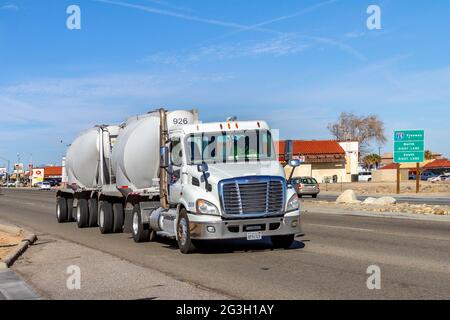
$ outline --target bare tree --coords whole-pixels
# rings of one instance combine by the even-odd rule
[[[328,128],[331,134],[339,141],[358,141],[362,152],[367,152],[371,142],[374,141],[381,145],[386,143],[387,139],[384,132],[385,131],[384,124],[376,115],[360,116],[351,113],[343,112],[337,121],[328,124]]]

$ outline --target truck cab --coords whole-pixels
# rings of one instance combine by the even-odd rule
[[[265,236],[270,236],[274,246],[287,248],[293,243],[295,234],[301,233],[299,203],[295,190],[287,184],[283,168],[277,160],[273,141],[269,126],[263,121],[252,121],[240,122],[232,122],[183,125],[169,130],[169,141],[161,151],[162,157],[161,164],[168,173],[168,197],[170,206],[178,208],[179,213],[176,234],[180,247],[188,251],[196,240],[233,239],[243,238],[249,240],[258,240]]]

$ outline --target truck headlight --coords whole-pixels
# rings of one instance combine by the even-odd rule
[[[216,206],[210,202],[202,199],[198,199],[196,202],[196,210],[198,214],[214,215],[218,215],[220,214]]]
[[[288,212],[295,211],[299,209],[299,204],[298,197],[295,193],[290,199],[287,204],[286,208],[286,212]]]

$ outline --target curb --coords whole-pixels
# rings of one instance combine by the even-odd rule
[[[0,225],[0,231],[7,233],[13,234],[17,234],[24,233],[24,238],[15,250],[6,256],[4,260],[0,262],[0,270],[9,268],[26,250],[32,244],[37,240],[37,236],[35,234],[29,233],[22,229],[21,228],[3,225]]]

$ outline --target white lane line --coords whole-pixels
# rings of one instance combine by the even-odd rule
[[[356,228],[351,227],[335,226],[331,225],[315,224],[314,224],[309,223],[304,226],[313,225],[311,226],[325,227],[330,228],[343,229],[357,231],[370,232],[374,232],[376,231],[372,229]]]

